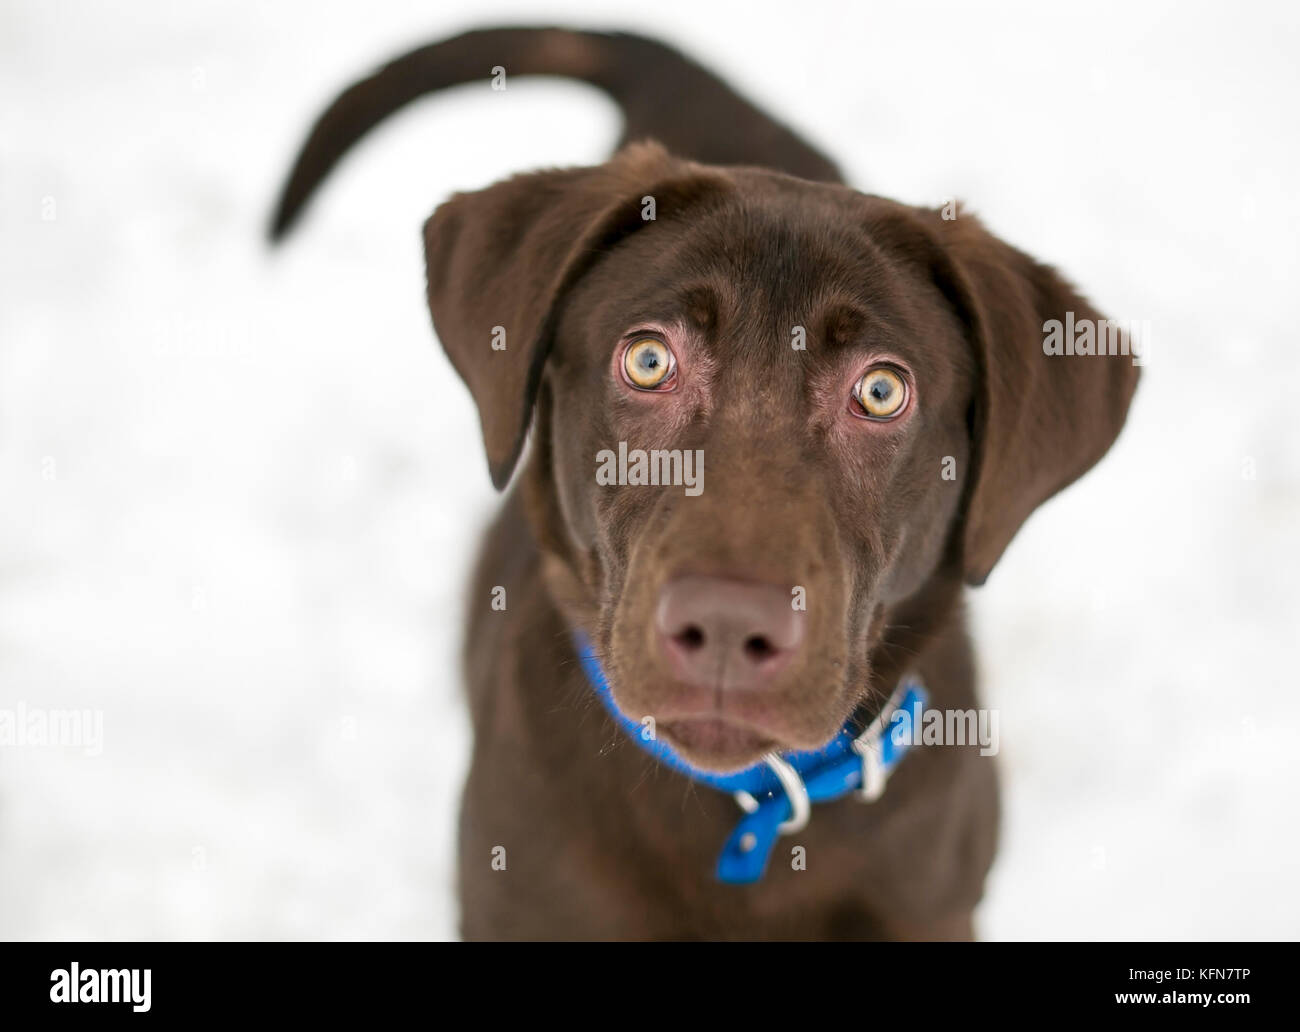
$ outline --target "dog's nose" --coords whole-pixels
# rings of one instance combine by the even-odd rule
[[[676,675],[689,684],[728,688],[760,688],[788,663],[803,641],[803,613],[794,610],[791,594],[778,587],[713,577],[691,576],[671,580],[661,591],[655,620],[660,642]]]

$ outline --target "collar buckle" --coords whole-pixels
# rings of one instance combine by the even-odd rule
[[[807,824],[811,815],[811,801],[806,785],[797,770],[775,751],[764,754],[763,760],[779,781],[791,806],[792,816],[777,827],[777,835],[786,835],[801,831]],[[746,814],[754,813],[760,804],[749,791],[739,790],[733,793],[736,802]]]

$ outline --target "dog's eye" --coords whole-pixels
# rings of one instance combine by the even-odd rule
[[[902,376],[892,368],[881,366],[870,370],[861,377],[854,387],[854,397],[864,414],[871,419],[888,419],[897,415],[902,409],[907,399],[907,386]]]
[[[642,337],[631,342],[624,351],[623,365],[625,376],[632,386],[641,390],[663,389],[670,381],[675,370],[675,360],[671,351],[663,341],[653,337]]]

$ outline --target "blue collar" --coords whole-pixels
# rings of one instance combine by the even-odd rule
[[[697,782],[733,795],[745,814],[727,841],[717,864],[716,877],[726,884],[749,884],[761,880],[778,836],[802,830],[811,816],[811,804],[839,799],[853,793],[868,803],[880,797],[891,772],[911,746],[928,698],[924,685],[917,677],[906,676],[882,711],[863,732],[855,734],[849,721],[829,743],[814,751],[771,752],[758,764],[735,773],[720,774],[694,768],[646,727],[621,712],[612,699],[610,686],[586,636],[576,631],[574,638],[583,670],[610,715],[636,744],[665,765]]]

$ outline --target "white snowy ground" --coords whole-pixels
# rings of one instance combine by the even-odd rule
[[[585,87],[518,79],[504,95],[473,87],[420,104],[377,132],[329,184],[284,252],[268,254],[260,234],[279,179],[310,120],[335,89],[393,52],[478,23],[515,21],[639,28],[677,41],[831,150],[860,187],[920,204],[960,195],[1007,239],[1061,266],[1115,318],[1151,320],[1158,345],[1121,443],[1095,472],[1032,519],[985,589],[974,595],[986,699],[1002,713],[1005,840],[980,917],[989,938],[1297,937],[1300,893],[1296,890],[1300,443],[1293,407],[1300,371],[1296,342],[1298,17],[1294,5],[1046,5],[706,4],[661,0],[651,14],[579,4],[76,3],[28,0],[0,14],[0,708],[92,708],[104,714],[102,755],[66,748],[0,747],[0,938],[454,937],[453,813],[468,746],[456,675],[464,572],[492,505],[470,401],[434,342],[422,300],[419,223],[447,195],[532,166],[600,161],[619,130],[613,106]]]

